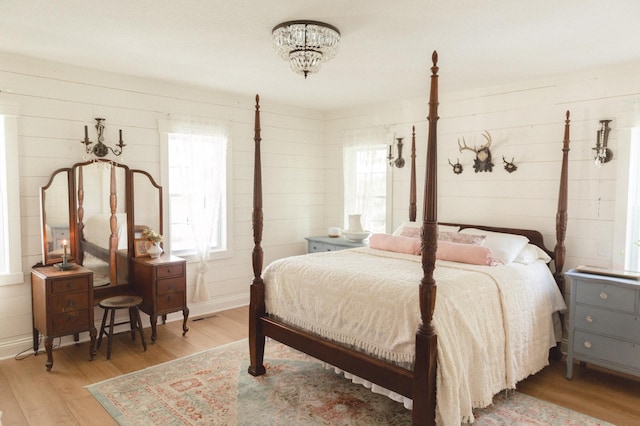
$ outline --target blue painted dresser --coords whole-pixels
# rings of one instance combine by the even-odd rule
[[[579,272],[572,270],[565,274],[571,284],[570,306],[568,335],[567,378],[572,379],[574,362],[578,360],[640,377],[640,284],[639,280]]]

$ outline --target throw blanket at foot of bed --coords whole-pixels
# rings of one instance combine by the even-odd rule
[[[548,363],[548,349],[556,343],[553,329],[552,312],[566,308],[548,267],[542,261],[529,265],[515,264],[491,267],[439,261],[435,273],[438,289],[434,321],[438,334],[437,408],[436,417],[440,425],[473,420],[472,408],[489,406],[494,394],[505,388],[513,388],[518,381],[538,371]],[[418,284],[422,276],[421,257],[365,248],[335,252],[326,252],[278,260],[267,267],[263,275],[266,286],[265,300],[267,312],[291,324],[404,366],[411,366],[414,361],[415,332],[420,320],[418,300]]]

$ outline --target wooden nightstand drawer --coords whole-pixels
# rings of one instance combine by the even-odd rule
[[[636,341],[640,344],[640,317],[632,315],[610,311],[590,306],[580,305],[576,305],[575,310],[575,327],[584,330],[626,339]]]
[[[158,266],[156,272],[157,278],[178,277],[184,275],[184,263],[176,264]]]
[[[581,354],[590,358],[594,358],[624,366],[640,369],[640,345],[624,341],[579,331],[575,331],[573,350],[577,354]]]
[[[76,278],[69,278],[52,281],[51,285],[52,293],[54,294],[67,292],[82,291],[87,291],[89,283],[86,277],[78,277]]]
[[[634,312],[637,295],[637,291],[628,288],[599,283],[587,282],[582,282],[577,286],[576,299],[577,303],[596,306],[632,313]]]

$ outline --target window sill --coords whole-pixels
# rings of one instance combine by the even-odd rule
[[[198,254],[194,251],[175,251],[170,254],[180,257],[184,259],[189,263],[196,263],[200,261]],[[218,251],[212,251],[210,252],[208,261],[213,261],[232,258],[233,256],[233,250],[220,250]]]
[[[0,273],[0,286],[6,286],[11,285],[22,284],[25,282],[25,278],[24,273],[21,272],[17,273]]]

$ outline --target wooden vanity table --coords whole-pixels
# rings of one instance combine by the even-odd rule
[[[37,350],[38,332],[47,336],[45,343],[48,355],[47,370],[52,367],[51,344],[53,337],[87,331],[91,333],[91,357],[93,356],[96,333],[93,308],[104,298],[121,295],[137,295],[143,298],[141,310],[151,316],[152,341],[156,340],[157,317],[161,315],[164,321],[169,312],[183,311],[183,335],[188,331],[187,320],[189,312],[186,302],[186,263],[183,259],[165,254],[158,258],[136,257],[134,248],[136,241],[141,242],[141,232],[147,228],[159,234],[163,233],[162,189],[148,172],[134,169],[110,160],[96,159],[56,170],[47,184],[41,188],[42,245],[43,251],[42,261],[32,269],[34,320],[34,349]],[[70,271],[59,271],[52,266],[60,261],[68,246],[68,261],[78,265]],[[64,235],[64,251],[60,246],[58,229],[68,230]]]
[[[73,334],[76,341],[78,341],[78,333],[88,331],[90,335],[89,360],[95,356],[96,330],[94,323],[93,294],[93,272],[77,264],[72,270],[62,271],[53,266],[46,266],[32,269],[31,275],[32,293],[33,337],[33,344],[34,354],[38,352],[40,334],[44,335],[47,358],[46,365],[47,371],[50,371],[53,365],[52,344],[55,337]]]

